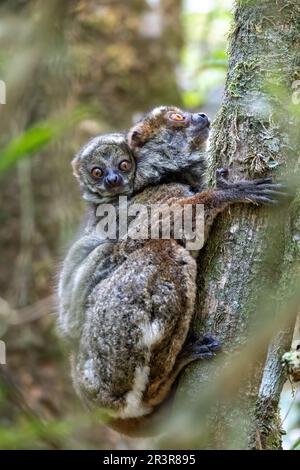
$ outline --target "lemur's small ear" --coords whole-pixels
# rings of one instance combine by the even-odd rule
[[[143,142],[142,135],[138,130],[134,129],[133,130],[129,132],[127,138],[127,142],[131,150],[133,150],[138,147],[142,146]]]
[[[81,177],[80,176],[79,171],[80,165],[80,161],[77,155],[73,160],[72,159],[71,165],[73,169],[73,175],[77,178]]]

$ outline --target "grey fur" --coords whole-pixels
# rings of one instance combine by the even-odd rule
[[[68,253],[60,276],[59,293],[60,305],[59,328],[63,337],[69,340],[72,353],[72,374],[75,387],[82,398],[89,406],[103,407],[114,412],[116,416],[130,417],[146,414],[160,401],[159,392],[170,379],[177,356],[185,340],[192,314],[195,292],[196,263],[192,256],[176,242],[164,241],[160,252],[157,248],[157,242],[127,242],[100,240],[96,231],[95,207],[99,201],[116,203],[116,196],[103,191],[101,185],[94,182],[89,175],[90,168],[103,162],[111,164],[117,151],[119,159],[132,157],[122,133],[94,138],[82,149],[73,161],[74,172],[80,183],[84,198],[94,205],[84,235],[77,240]],[[169,198],[169,191],[181,197],[192,196],[191,187],[185,184],[171,184],[140,190],[146,186],[176,179],[180,170],[184,170],[180,174],[181,180],[187,184],[191,179],[190,175],[197,174],[197,187],[202,186],[205,166],[205,155],[203,149],[206,137],[197,150],[191,142],[190,129],[173,130],[163,127],[136,151],[136,168],[128,176],[127,182],[118,195],[139,193],[131,198],[131,203],[156,203]],[[158,352],[162,345],[164,349],[159,380],[152,373],[157,366]],[[142,395],[146,392],[148,381],[152,384],[153,391],[144,403]],[[167,268],[162,261],[164,257],[171,265]],[[170,384],[163,393],[165,397]]]
[[[85,200],[91,203],[96,204],[113,201],[117,195],[124,194],[132,194],[135,174],[135,160],[129,147],[126,142],[124,133],[111,133],[113,134],[101,135],[91,140],[81,149],[72,162],[73,170],[74,174],[78,180]],[[104,185],[103,179],[96,181],[91,175],[91,168],[100,166],[102,168],[112,168],[120,174],[122,179],[122,184],[115,192],[107,189]],[[133,164],[131,172],[120,172],[116,165],[125,159],[129,161]]]
[[[194,308],[196,285],[196,261],[179,240],[101,240],[96,233],[95,203],[91,212],[91,219],[85,234],[76,242],[67,255],[61,275],[59,292],[60,306],[59,326],[63,337],[69,339],[72,353],[72,375],[75,387],[84,402],[91,408],[104,408],[110,416],[121,419],[125,421],[149,414],[166,398],[177,375],[185,364],[203,356],[182,354]],[[204,146],[208,133],[197,136],[191,127],[173,130],[162,121],[153,131],[153,119],[172,108],[162,107],[151,113],[128,133],[127,141],[132,150],[127,149],[125,141],[120,143],[117,151],[115,142],[110,148],[128,156],[133,150],[137,164],[123,188],[125,194],[131,194],[130,203],[205,204],[205,217],[209,229],[216,214],[233,202],[272,202],[281,188],[267,181],[228,183],[223,179],[219,180],[219,189],[194,193],[195,189],[203,187],[205,162]],[[115,134],[95,139],[76,157],[77,175],[88,201],[95,201],[90,195],[96,195],[97,201],[101,200],[101,188],[90,184],[90,180],[84,172],[90,159],[103,157],[102,152],[116,138]],[[105,193],[103,200],[116,203],[116,197]],[[137,128],[140,134],[132,139]],[[179,183],[169,182],[178,177]],[[169,183],[156,186],[164,180]]]

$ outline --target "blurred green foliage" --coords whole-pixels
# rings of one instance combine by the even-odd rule
[[[227,0],[212,0],[208,2],[209,8],[202,12],[193,11],[186,4],[182,12],[182,16],[185,44],[182,50],[182,58],[180,66],[179,82],[184,106],[188,108],[194,108],[213,100],[214,91],[218,94],[224,83],[227,66],[227,56],[226,52],[227,38],[231,18],[230,7],[232,2]],[[5,171],[22,158],[36,154],[65,133],[66,129],[76,125],[84,116],[76,110],[73,114],[53,119],[49,121],[40,121],[10,141],[4,148],[0,149],[0,172]],[[4,51],[1,57],[2,70],[7,60]],[[217,103],[220,97],[216,99]]]
[[[227,37],[229,30],[232,16],[231,13],[232,1],[213,0],[205,3],[205,7],[192,2],[186,4],[187,8],[183,13],[183,22],[186,42],[182,52],[182,76],[183,98],[184,105],[189,108],[193,108],[204,105],[209,101],[214,101],[214,94],[217,94],[216,102],[220,100],[220,93],[224,85],[227,67]]]
[[[55,142],[69,130],[75,127],[79,122],[83,120],[86,115],[90,115],[90,111],[79,108],[62,116],[57,116],[51,120],[39,122],[26,130],[15,138],[11,139],[7,145],[2,149],[0,149],[0,173],[4,172],[17,163],[20,159],[31,156],[41,151],[48,145]]]

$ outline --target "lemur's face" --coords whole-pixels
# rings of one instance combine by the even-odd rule
[[[143,155],[148,148],[160,151],[164,148],[168,148],[168,153],[173,154],[175,159],[178,152],[185,152],[186,156],[194,151],[205,150],[209,134],[210,121],[204,113],[190,113],[182,110],[176,107],[161,106],[154,109],[150,112],[138,123],[130,129],[127,139],[130,147],[137,158]]]
[[[131,152],[122,133],[118,133],[100,136],[95,138],[83,147],[72,163],[74,174],[78,179],[83,190],[83,197],[92,202],[101,202],[105,198],[109,198],[123,194],[131,194],[133,190],[133,184],[135,172],[135,161]]]
[[[204,113],[191,113],[183,111],[176,107],[160,106],[147,114],[141,121],[131,128],[127,135],[127,142],[135,157],[136,163],[135,190],[140,190],[150,184],[155,184],[173,182],[188,184],[192,190],[200,190],[205,179],[206,159],[206,146],[209,135],[210,120]]]
[[[181,181],[183,173],[185,182],[195,175],[195,182],[199,176],[199,169],[203,171],[204,152],[209,134],[210,121],[204,113],[189,113],[174,107],[161,106],[152,110],[139,123],[129,130],[127,137],[121,133],[115,133],[96,137],[85,146],[74,159],[72,163],[74,174],[78,179],[83,190],[83,196],[86,200],[97,203],[101,202],[119,195],[132,195],[134,191],[151,184],[158,184],[172,176],[174,181]]]

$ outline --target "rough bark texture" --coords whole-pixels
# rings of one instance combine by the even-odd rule
[[[294,314],[299,304],[293,299],[299,256],[299,202],[295,201],[291,213],[286,207],[278,212],[261,208],[236,207],[220,216],[215,225],[210,240],[200,258],[198,283],[199,291],[194,328],[195,332],[212,332],[222,343],[224,352],[220,361],[208,364],[198,363],[190,366],[184,373],[179,385],[179,399],[188,396],[200,414],[194,428],[195,442],[181,440],[180,444],[212,448],[268,448],[277,449],[281,447],[281,425],[278,412],[278,402],[284,379],[280,363],[281,354],[290,346]],[[213,183],[215,167],[229,167],[231,178],[257,177],[268,174],[287,174],[287,168],[294,173],[298,170],[299,142],[295,133],[299,126],[299,114],[292,102],[292,82],[300,78],[299,42],[300,9],[298,0],[279,2],[272,0],[255,1],[245,0],[236,2],[230,50],[229,69],[223,104],[215,123],[212,145],[211,179]],[[277,324],[280,331],[273,340],[277,319],[283,317],[282,308],[287,309],[286,321]],[[209,398],[206,404],[201,401],[201,396]],[[242,355],[236,357],[235,352],[242,349]]]

